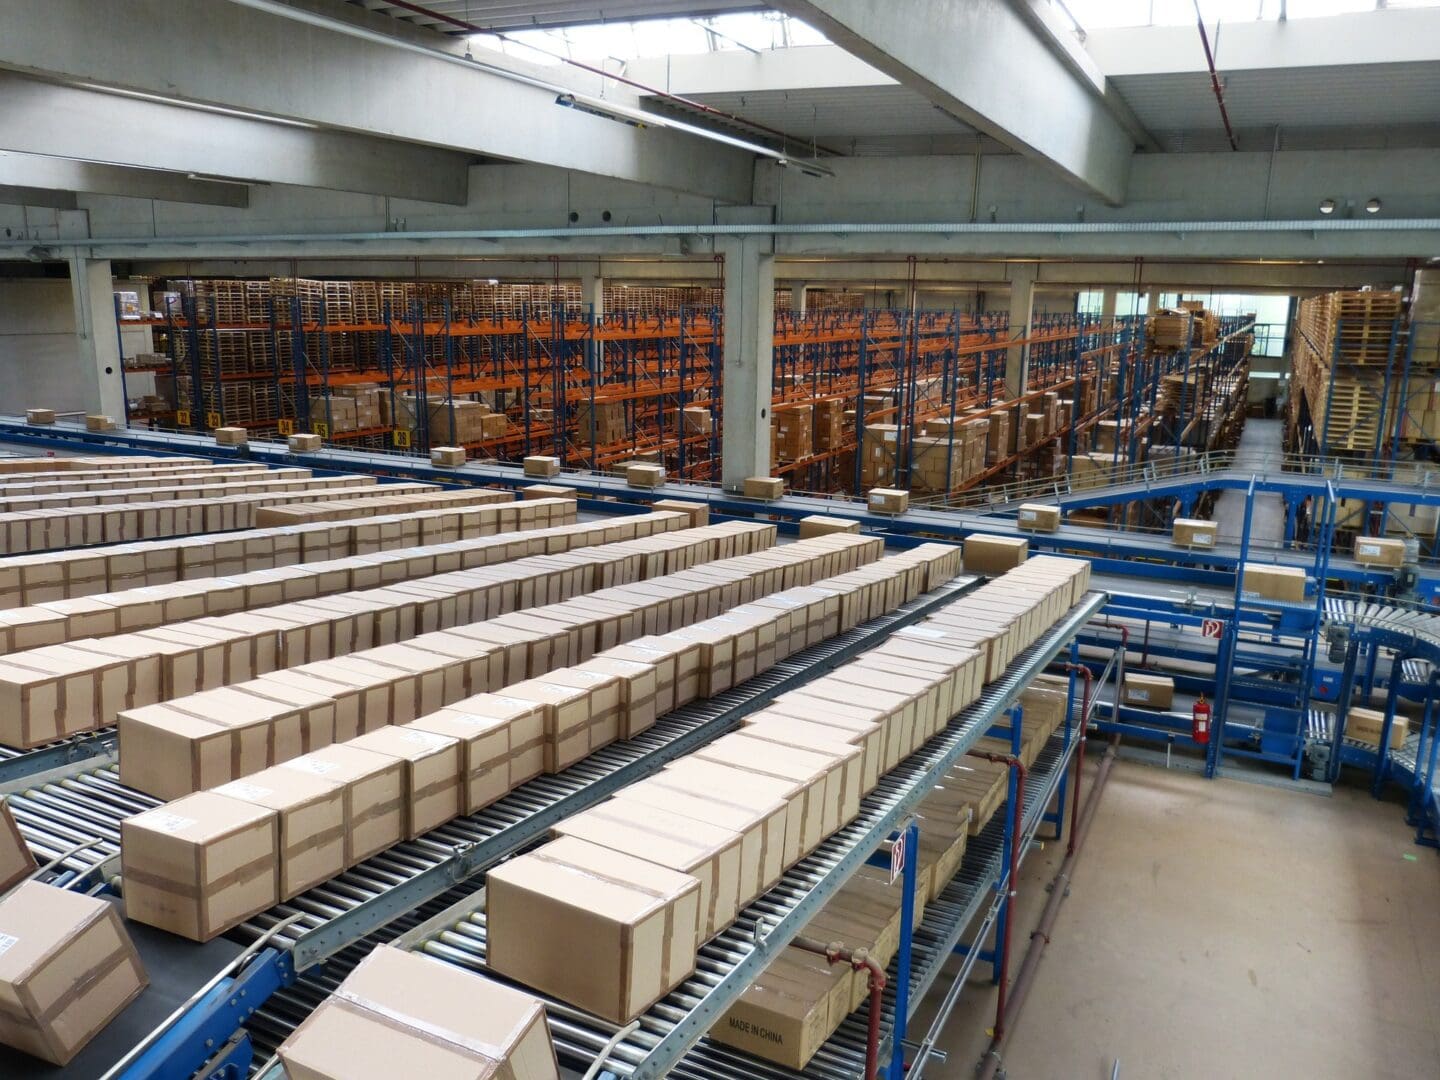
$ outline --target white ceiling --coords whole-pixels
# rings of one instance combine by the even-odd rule
[[[1398,126],[1440,123],[1440,63],[1405,63],[1221,72],[1226,107],[1235,128],[1331,128],[1368,125]],[[1208,74],[1201,71],[1117,76],[1109,79],[1147,129],[1158,136],[1167,132],[1218,129],[1223,126]]]

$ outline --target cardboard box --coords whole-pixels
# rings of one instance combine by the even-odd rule
[[[487,873],[487,962],[494,971],[618,1024],[628,1023],[689,976],[694,969],[701,884],[693,876],[668,869],[638,857],[565,836],[536,850],[501,864]]]
[[[525,476],[535,478],[548,479],[558,476],[561,471],[561,462],[558,457],[533,455],[523,458],[523,471]]]
[[[883,488],[873,488],[867,494],[867,506],[872,513],[903,514],[908,510],[909,498],[909,492],[901,489]]]
[[[28,408],[26,412],[26,423],[33,425],[45,425],[54,424],[56,420],[56,415],[54,410],[43,408]]]
[[[1174,685],[1173,679],[1167,677],[1128,672],[1125,676],[1122,699],[1125,704],[1146,708],[1165,710],[1171,708],[1173,703]]]
[[[1383,711],[1351,706],[1346,715],[1345,737],[1365,744],[1378,749],[1383,731],[1385,713]],[[1399,749],[1404,743],[1408,735],[1409,718],[1397,714],[1393,719],[1390,733],[1389,750]]]
[[[398,843],[404,838],[405,788],[404,763],[397,758],[347,744],[325,747],[277,767],[297,771],[343,785],[344,863],[348,868]]]
[[[432,465],[440,467],[456,467],[463,466],[467,459],[467,451],[462,447],[456,447],[440,446],[431,448],[431,459]]]
[[[784,490],[784,480],[780,478],[768,477],[751,477],[744,480],[743,493],[744,497],[769,501],[782,497]]]
[[[1042,504],[1027,503],[1020,506],[1017,513],[1017,521],[1019,528],[1026,531],[1047,532],[1054,532],[1060,524],[1061,512],[1059,508]]]
[[[784,948],[709,1031],[708,1038],[791,1069],[802,1070],[848,1013],[855,975],[846,964],[829,965],[825,958],[796,948]]]
[[[688,527],[702,527],[709,524],[709,512],[707,504],[680,500],[659,500],[651,504],[651,510],[655,512],[677,512],[686,514],[689,519]]]
[[[121,824],[122,879],[127,917],[197,941],[206,941],[278,902],[278,815],[274,811],[210,792],[197,792],[158,808],[124,819]]]
[[[274,767],[214,789],[214,793],[275,811],[278,816],[279,868],[279,895],[282,900],[290,898],[341,873],[345,868],[345,785],[302,770]]]
[[[460,766],[461,756],[459,740],[442,734],[403,726],[380,728],[351,741],[348,746],[370,751],[401,760],[404,765],[403,831],[406,838],[414,839],[458,816],[460,812]]]
[[[1266,598],[1284,602],[1303,603],[1305,598],[1306,578],[1305,571],[1299,568],[1253,563],[1246,563],[1243,570],[1242,595],[1247,598]]]
[[[92,432],[105,432],[115,429],[116,425],[112,417],[101,414],[90,414],[85,417],[86,430]]]
[[[277,1052],[290,1080],[336,1080],[342,1078],[422,1076],[435,1080],[558,1080],[558,1069],[542,1003],[534,997],[459,967],[382,944],[358,964],[333,995],[325,1000],[283,1043]]]
[[[615,799],[560,821],[554,828],[554,835],[579,838],[609,849],[627,853],[699,880],[698,940],[705,942],[733,921],[740,905],[740,833],[698,820],[659,807]]]
[[[803,540],[819,536],[841,533],[846,534],[860,534],[860,522],[832,516],[818,515],[810,515],[799,520],[799,538]]]
[[[1176,518],[1173,523],[1173,539],[1175,544],[1186,547],[1214,548],[1218,538],[1218,523],[1199,519]]]
[[[626,466],[625,475],[627,485],[638,488],[658,488],[665,483],[666,474],[663,466],[659,465],[643,463],[633,463]]]
[[[0,1042],[57,1065],[65,1065],[143,990],[149,980],[113,903],[36,882],[27,882],[0,900],[0,1003]]]
[[[508,720],[478,715],[453,706],[423,716],[403,727],[444,735],[458,740],[461,754],[460,769],[461,813],[474,813],[508,793],[510,789],[511,725]]]
[[[1405,542],[1399,539],[1357,536],[1354,545],[1354,557],[1357,563],[1369,567],[1399,568],[1404,564]]]
[[[1001,574],[1024,563],[1028,555],[1028,540],[1021,538],[973,534],[965,538],[963,545],[963,564],[967,572],[991,575]]]
[[[217,445],[232,446],[243,446],[247,444],[248,438],[246,429],[238,427],[218,427],[213,432]]]
[[[287,449],[292,453],[306,453],[319,451],[323,445],[322,437],[318,434],[303,433],[287,436]]]
[[[30,875],[37,869],[37,862],[21,834],[7,803],[0,799],[0,895]]]
[[[521,495],[524,500],[555,499],[565,499],[573,501],[577,499],[577,492],[575,488],[557,485],[531,485],[521,489]]]

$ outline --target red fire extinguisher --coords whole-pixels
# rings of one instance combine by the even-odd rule
[[[1210,736],[1211,717],[1212,709],[1202,693],[1193,706],[1192,717],[1192,739],[1202,745],[1208,743]]]

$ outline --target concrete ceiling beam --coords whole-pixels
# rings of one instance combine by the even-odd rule
[[[1035,21],[1025,0],[971,0],[967,3],[877,4],[870,0],[777,0],[777,7],[813,25],[838,44],[978,130],[1053,168],[1073,183],[1114,205],[1124,201],[1130,160],[1138,140],[1104,100],[1104,85],[1080,74],[1075,63]]]

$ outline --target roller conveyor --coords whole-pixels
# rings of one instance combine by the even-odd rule
[[[890,613],[807,649],[724,694],[671,712],[638,738],[609,746],[558,775],[538,777],[478,814],[458,819],[412,842],[401,844],[230,932],[229,939],[248,944],[291,915],[300,917],[271,943],[291,950],[297,971],[341,952],[358,939],[392,923],[402,927],[418,912],[428,912],[460,882],[546,834],[551,825],[736,725],[745,714],[879,643],[896,630],[922,618],[980,584],[980,578],[963,574]],[[55,861],[55,870],[76,887],[90,888],[117,875],[121,820],[164,802],[122,785],[114,765],[55,778],[14,792],[8,801],[24,837],[42,863]]]
[[[670,1073],[700,1077],[736,1072],[692,1063],[687,1053],[760,971],[878,846],[902,825],[937,779],[986,732],[1018,695],[1105,602],[1104,594],[1090,594],[996,681],[942,733],[885,776],[862,802],[859,816],[785,874],[778,885],[739,914],[735,923],[701,949],[695,974],[646,1013],[609,1048],[601,1062],[595,1056],[617,1036],[615,1026],[561,1006],[551,1011],[551,1030],[564,1063],[582,1069],[594,1064],[619,1076],[656,1077]],[[486,925],[484,911],[474,911],[420,945],[424,952],[475,971],[485,969]],[[1037,824],[1046,789],[1037,784],[1037,794],[1026,802]],[[742,1056],[746,1075],[763,1075],[763,1067]]]

